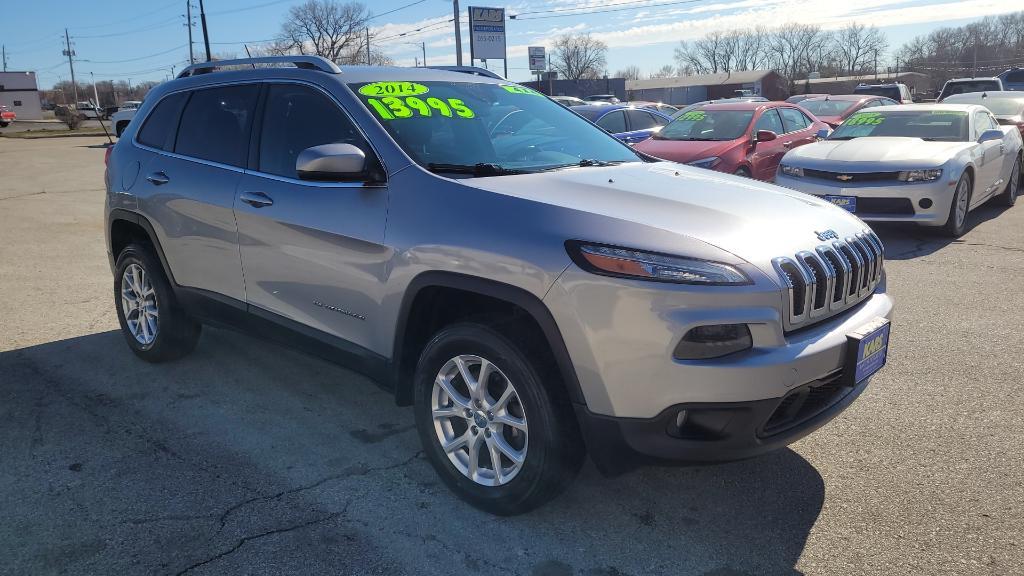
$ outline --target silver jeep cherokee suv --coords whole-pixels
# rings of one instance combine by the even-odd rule
[[[143,360],[158,362],[180,357],[195,348],[203,322],[234,327],[346,363],[392,389],[399,405],[413,405],[418,431],[430,461],[449,488],[474,505],[499,515],[524,512],[552,498],[572,480],[587,453],[606,475],[647,463],[720,461],[751,457],[793,442],[829,421],[853,401],[885,359],[892,302],[886,293],[882,243],[858,218],[823,201],[778,187],[645,157],[534,90],[482,75],[419,68],[355,67],[342,69],[317,57],[280,57],[196,64],[152,92],[107,159],[106,228],[118,318],[129,347]]]

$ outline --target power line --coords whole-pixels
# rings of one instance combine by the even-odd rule
[[[366,19],[368,21],[376,19],[386,15],[394,13],[425,2],[427,0],[415,0],[415,1],[397,8],[378,14],[371,16]]]
[[[378,38],[375,40],[378,42],[401,37],[408,37],[417,35],[440,28],[454,21],[454,18],[448,18],[446,21],[438,22],[405,32],[384,37]]]
[[[139,28],[130,30],[104,34],[86,35],[75,35],[76,39],[108,38],[113,37],[124,36],[154,30],[172,25],[177,24],[179,20],[179,15],[172,18],[153,23]]]
[[[93,64],[118,64],[143,60],[153,57],[163,55],[186,48],[188,46],[183,44],[167,50],[152,54],[129,59],[110,61],[100,61],[84,59],[75,60],[81,62],[87,62]]]
[[[509,16],[513,20],[529,20],[540,19],[559,18],[582,15],[597,14],[616,12],[631,10],[638,8],[657,8],[677,5],[690,4],[703,1],[704,0],[679,0],[654,4],[646,3],[650,0],[628,0],[630,1],[611,4],[605,6],[620,6],[620,7],[608,9],[604,8],[590,9],[586,6],[581,6],[573,8],[566,8],[527,12]],[[551,14],[544,16],[529,16],[525,18],[519,17],[524,14],[546,14],[554,12],[567,12],[572,11],[571,13],[563,13]],[[637,4],[645,4],[642,6],[637,6]]]
[[[137,14],[133,17],[111,22],[100,24],[81,26],[76,26],[72,29],[78,30],[82,30],[111,27],[130,22],[137,22],[140,17],[154,15],[180,3],[180,0],[174,0],[170,2],[152,10],[147,14]]]

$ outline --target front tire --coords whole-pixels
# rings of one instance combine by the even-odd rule
[[[123,336],[134,353],[147,362],[161,362],[176,359],[186,355],[196,347],[201,331],[201,325],[187,316],[178,304],[160,263],[148,247],[140,244],[130,244],[119,255],[115,268],[114,294],[117,313]]]
[[[544,354],[525,353],[530,347],[528,338],[507,337],[482,324],[462,323],[443,328],[423,349],[415,375],[415,413],[418,432],[429,460],[447,486],[471,505],[496,515],[512,515],[526,512],[554,498],[572,481],[582,464],[585,453],[572,409],[556,376],[557,372],[540,360]]]
[[[751,174],[750,170],[745,167],[739,167],[733,174],[741,177],[750,178]]]
[[[1015,162],[1010,175],[1010,179],[1004,192],[998,198],[998,203],[1003,206],[1010,207],[1014,206],[1020,191],[1022,165],[1020,156],[1018,156]]]
[[[944,227],[944,232],[949,236],[956,238],[962,236],[966,231],[968,227],[968,221],[970,201],[972,194],[972,180],[971,175],[965,172],[960,178],[956,186],[947,221]]]

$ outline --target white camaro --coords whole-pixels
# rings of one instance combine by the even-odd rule
[[[908,221],[930,226],[944,226],[949,235],[958,236],[966,231],[969,212],[997,194],[1005,205],[1013,205],[1020,188],[1022,159],[1022,139],[1016,127],[999,125],[988,109],[979,105],[935,104],[885,106],[872,108],[852,115],[825,140],[791,150],[782,159],[776,178],[776,184],[821,197],[851,211],[866,221]]]

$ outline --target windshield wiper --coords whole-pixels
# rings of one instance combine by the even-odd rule
[[[491,163],[478,163],[473,165],[463,164],[429,163],[426,167],[432,172],[445,172],[463,174],[470,174],[478,177],[523,174],[527,171],[506,168],[500,165]]]
[[[553,171],[567,168],[584,167],[601,167],[617,165],[626,162],[624,161],[608,161],[593,159],[582,159],[578,162],[570,163],[549,166],[540,169],[540,171]]]
[[[841,137],[830,137],[826,139],[829,140],[836,141],[841,140],[851,140],[855,138],[855,137],[848,136],[845,136]]]

